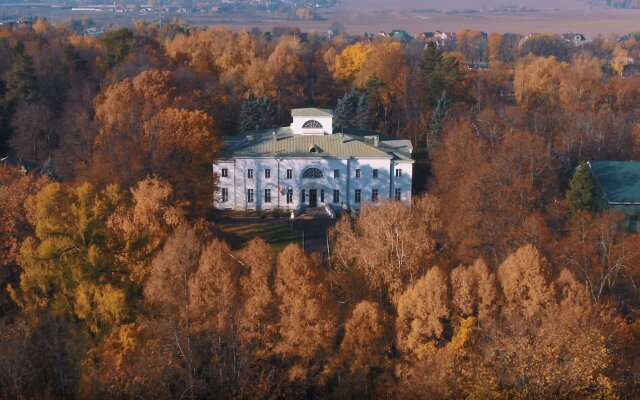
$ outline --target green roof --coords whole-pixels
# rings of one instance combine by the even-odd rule
[[[306,108],[291,109],[291,115],[294,117],[300,116],[303,117],[333,117],[333,111],[330,109]]]
[[[605,194],[607,201],[611,204],[640,204],[640,162],[606,161],[590,161],[588,164],[596,181]]]
[[[388,138],[378,134],[379,140],[378,146],[374,145],[372,137],[376,132],[349,130],[345,129],[343,133],[335,133],[331,135],[294,135],[289,127],[267,129],[245,132],[238,136],[225,138],[222,154],[223,158],[283,157],[331,157],[346,158],[352,156],[366,158],[386,158],[411,162],[411,141],[388,137]]]

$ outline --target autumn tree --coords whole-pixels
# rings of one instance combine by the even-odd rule
[[[0,254],[0,266],[5,267],[15,263],[19,252],[21,242],[32,232],[32,228],[29,224],[26,205],[27,198],[37,193],[47,182],[48,178],[39,178],[33,173],[24,173],[17,168],[0,165],[0,196],[3,200],[0,204],[0,244],[2,242]]]
[[[180,225],[168,240],[162,250],[153,261],[149,278],[144,289],[145,297],[155,309],[162,327],[167,330],[166,338],[170,337],[175,359],[180,361],[176,366],[177,379],[182,391],[193,396],[198,390],[198,380],[196,359],[198,355],[197,350],[194,346],[195,335],[194,316],[195,309],[192,305],[192,296],[190,283],[197,272],[203,245],[196,234],[195,230],[186,225]]]
[[[333,352],[336,332],[336,324],[335,305],[322,280],[322,272],[309,256],[298,245],[290,244],[278,255],[278,263],[275,281],[275,291],[279,299],[279,322],[278,327],[279,339],[276,350],[289,364],[289,380],[300,383],[306,390],[317,374],[322,370],[322,366],[327,362],[326,357]]]
[[[348,83],[354,83],[356,79],[369,60],[370,55],[372,50],[370,46],[363,42],[359,42],[346,48],[335,57],[334,76],[336,80]]]
[[[268,90],[264,93],[257,93],[257,94],[274,98],[286,109],[292,108],[301,103],[304,98],[304,84],[306,81],[306,72],[304,64],[301,57],[302,50],[302,46],[298,38],[294,36],[282,38],[268,57],[264,69],[265,76],[269,79]]]
[[[606,397],[615,396],[617,384],[613,372],[611,355],[599,316],[592,308],[585,288],[567,271],[562,271],[556,279],[552,278],[548,261],[531,245],[519,249],[507,258],[500,267],[498,274],[507,305],[504,322],[492,329],[490,335],[495,339],[494,343],[486,343],[485,351],[490,351],[497,363],[496,378],[507,393],[517,396],[527,395],[537,397],[559,396],[566,397],[592,395],[596,397]],[[499,348],[501,356],[494,352]]]
[[[553,295],[550,285],[551,266],[545,257],[531,245],[522,247],[505,259],[498,269],[498,276],[506,302],[509,311],[530,318],[540,313],[553,299]]]
[[[443,336],[445,332],[445,322],[450,316],[451,311],[449,305],[448,279],[444,272],[438,267],[432,267],[426,274],[410,287],[399,297],[397,309],[398,317],[396,323],[397,341],[399,348],[409,356],[419,358],[426,357],[432,349],[438,346],[438,342]]]
[[[439,202],[433,197],[426,195],[413,200],[411,207],[399,202],[387,202],[379,206],[364,206],[356,219],[352,220],[348,217],[343,217],[337,224],[332,234],[336,242],[333,250],[332,261],[338,269],[357,270],[363,273],[370,288],[379,295],[381,300],[388,299],[395,302],[399,294],[422,274],[427,263],[433,259],[436,247],[435,233],[440,229],[439,210]]]
[[[553,57],[562,61],[567,61],[569,57],[569,44],[562,39],[559,35],[537,34],[531,34],[522,40],[518,47],[518,51],[521,57],[532,55],[538,57]]]
[[[190,202],[192,214],[201,214],[209,203],[212,184],[210,166],[217,147],[212,118],[201,110],[192,111],[179,106],[180,99],[174,97],[175,89],[171,82],[171,74],[167,72],[147,71],[132,80],[128,79],[109,87],[96,101],[96,117],[100,123],[100,130],[94,141],[94,152],[92,166],[92,175],[103,181],[112,181],[130,185],[152,173],[170,181],[179,198]]]
[[[15,150],[19,157],[24,159],[42,163],[52,156],[53,151],[57,145],[58,138],[57,133],[51,124],[53,117],[51,110],[44,102],[37,102],[29,104],[23,104],[19,106],[13,116],[12,127],[13,135],[9,143]]]
[[[521,36],[519,35],[507,33],[503,35],[493,32],[488,35],[487,40],[487,47],[489,60],[492,64],[495,63],[510,63],[514,61],[517,55],[517,46]]]
[[[628,51],[622,47],[618,45],[614,49],[611,62],[611,66],[614,71],[620,76],[622,76],[624,72],[625,66],[629,64],[629,58]]]
[[[635,303],[633,295],[636,291],[634,282],[640,274],[637,267],[639,254],[636,250],[638,238],[638,234],[628,234],[619,230],[621,216],[613,212],[606,212],[600,215],[592,215],[585,211],[580,211],[572,215],[567,225],[568,234],[559,244],[557,257],[583,284],[587,289],[593,301],[597,303],[603,303],[623,301],[630,305]],[[611,297],[614,292],[619,295]]]
[[[485,261],[481,259],[477,259],[472,265],[467,266],[461,265],[451,271],[452,302],[461,318],[466,318],[470,316],[474,316],[483,321],[488,319],[494,316],[497,307],[498,295],[495,275],[489,269]]]
[[[433,168],[436,181],[432,191],[444,203],[456,203],[456,208],[443,208],[442,217],[445,229],[453,244],[453,248],[459,259],[469,263],[479,256],[498,263],[513,246],[532,242],[544,244],[548,237],[547,223],[535,210],[544,207],[557,196],[557,178],[554,171],[552,158],[546,151],[543,137],[526,132],[513,131],[510,127],[501,127],[491,124],[474,131],[467,123],[459,123],[443,136],[443,146],[437,147],[433,157]]]
[[[95,334],[107,332],[111,326],[129,318],[132,310],[129,301],[136,285],[127,278],[131,272],[128,264],[118,259],[120,247],[118,238],[108,226],[109,216],[125,201],[122,191],[115,185],[101,190],[89,184],[84,184],[76,188],[65,187],[57,182],[47,186],[28,204],[35,228],[35,236],[27,238],[21,248],[18,260],[23,269],[19,285],[11,289],[12,298],[26,312],[36,312],[43,309],[56,309],[83,322],[88,330]]]
[[[515,97],[519,104],[525,107],[535,107],[541,105],[545,105],[548,109],[557,103],[561,76],[563,71],[568,67],[566,63],[560,62],[554,57],[534,57],[530,55],[519,60],[516,65],[514,84]]]
[[[474,31],[467,29],[457,33],[456,40],[457,50],[463,54],[466,62],[471,63],[476,63],[483,60],[484,56],[484,51],[486,47],[486,39],[481,31]]]
[[[340,387],[337,396],[347,398],[363,395],[369,397],[390,384],[390,369],[391,363],[390,354],[393,341],[392,341],[389,317],[385,313],[377,304],[369,301],[362,301],[355,306],[350,316],[345,323],[345,333],[338,352],[332,366],[332,373],[337,375]]]

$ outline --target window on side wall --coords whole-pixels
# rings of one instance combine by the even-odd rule
[[[222,170],[221,168],[221,177],[228,177],[228,170],[227,168],[223,168]]]
[[[271,170],[269,169],[265,169],[265,178],[269,179],[271,176]]]
[[[336,189],[334,190],[333,191],[333,203],[339,203],[340,201],[340,191]]]
[[[378,200],[378,189],[372,189],[372,202],[377,202]]]
[[[373,169],[373,178],[378,178],[378,169]]]
[[[401,199],[401,195],[402,193],[400,188],[396,188],[395,191],[395,200],[396,200],[400,201]]]
[[[291,204],[293,201],[293,190],[288,188],[286,198],[286,202],[287,204]]]
[[[221,188],[221,198],[222,202],[227,202],[229,198],[229,195],[228,188]]]
[[[271,189],[265,189],[264,192],[264,202],[267,203],[271,203]]]
[[[252,189],[248,189],[247,192],[247,202],[249,203],[253,203],[254,201],[254,190]]]
[[[402,175],[402,169],[396,169],[395,172],[395,176],[397,177],[401,177]]]
[[[247,178],[252,179],[253,179],[253,169],[248,169],[247,172]]]
[[[339,178],[340,176],[340,171],[339,169],[335,169],[334,172],[334,178]]]
[[[292,169],[287,169],[286,174],[286,178],[288,179],[292,179]]]
[[[355,189],[355,194],[354,199],[355,203],[361,203],[361,189]]]
[[[360,169],[356,169],[355,172],[356,178],[360,178],[361,176],[361,171]]]

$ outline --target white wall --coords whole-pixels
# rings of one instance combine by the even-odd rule
[[[301,200],[301,190],[306,190],[304,203],[308,205],[310,189],[317,189],[318,206],[327,205],[337,207],[359,208],[362,203],[371,201],[372,189],[378,189],[378,199],[381,200],[394,197],[394,189],[399,186],[402,190],[402,200],[410,203],[411,195],[412,163],[395,164],[388,159],[380,158],[315,158],[305,157],[282,159],[270,158],[248,159],[237,159],[233,162],[221,162],[214,166],[214,172],[220,173],[221,168],[229,168],[228,178],[219,178],[219,188],[225,187],[229,189],[229,200],[223,204],[219,194],[216,199],[216,207],[220,209],[251,210],[271,210],[276,209],[293,210],[299,207]],[[323,173],[323,178],[315,179],[302,179],[303,171],[311,167],[319,168]],[[254,189],[254,203],[247,203],[247,189]],[[271,189],[271,203],[264,203],[264,189]],[[354,203],[355,189],[361,189],[361,204]],[[293,200],[291,204],[286,203],[287,188],[293,190]],[[337,204],[333,202],[333,189],[340,190],[340,200]],[[400,168],[404,171],[401,178],[395,178],[395,168]],[[271,178],[265,178],[265,168],[271,169]],[[287,169],[292,169],[292,179],[286,179]],[[249,168],[253,169],[253,178],[246,177]],[[324,190],[324,202],[320,201],[320,190]],[[378,178],[373,178],[373,169],[378,169]],[[361,178],[356,178],[356,169],[361,170]],[[334,179],[334,172],[339,169],[339,177]],[[284,189],[282,193],[278,192],[280,188]]]
[[[400,188],[402,192],[401,197],[401,201],[408,203],[411,203],[412,187],[412,183],[413,163],[409,162],[400,162],[396,161],[391,163],[391,180],[390,197],[394,198],[396,188]],[[395,177],[396,169],[401,169],[402,173],[401,177]]]
[[[332,122],[333,118],[331,116],[321,117],[305,117],[297,116],[293,117],[293,121],[291,125],[291,128],[294,134],[333,134]],[[301,129],[305,122],[310,120],[316,120],[322,124],[323,129],[307,129],[309,128]]]
[[[349,197],[350,207],[359,209],[362,203],[372,201],[372,189],[378,189],[378,200],[389,199],[390,184],[391,163],[389,159],[364,159],[353,159],[350,164],[350,180]],[[361,189],[361,204],[355,203],[355,189]],[[378,169],[378,178],[373,178],[373,169]],[[359,168],[361,172],[361,177],[356,179],[356,171]]]

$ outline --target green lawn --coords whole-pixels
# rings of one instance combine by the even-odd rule
[[[225,239],[234,247],[240,247],[246,242],[255,237],[261,237],[273,246],[274,251],[278,252],[283,249],[286,245],[292,242],[302,244],[302,231],[292,231],[288,223],[283,223],[279,221],[276,223],[271,223],[266,221],[257,223],[233,224],[218,224],[217,226],[222,232]]]

